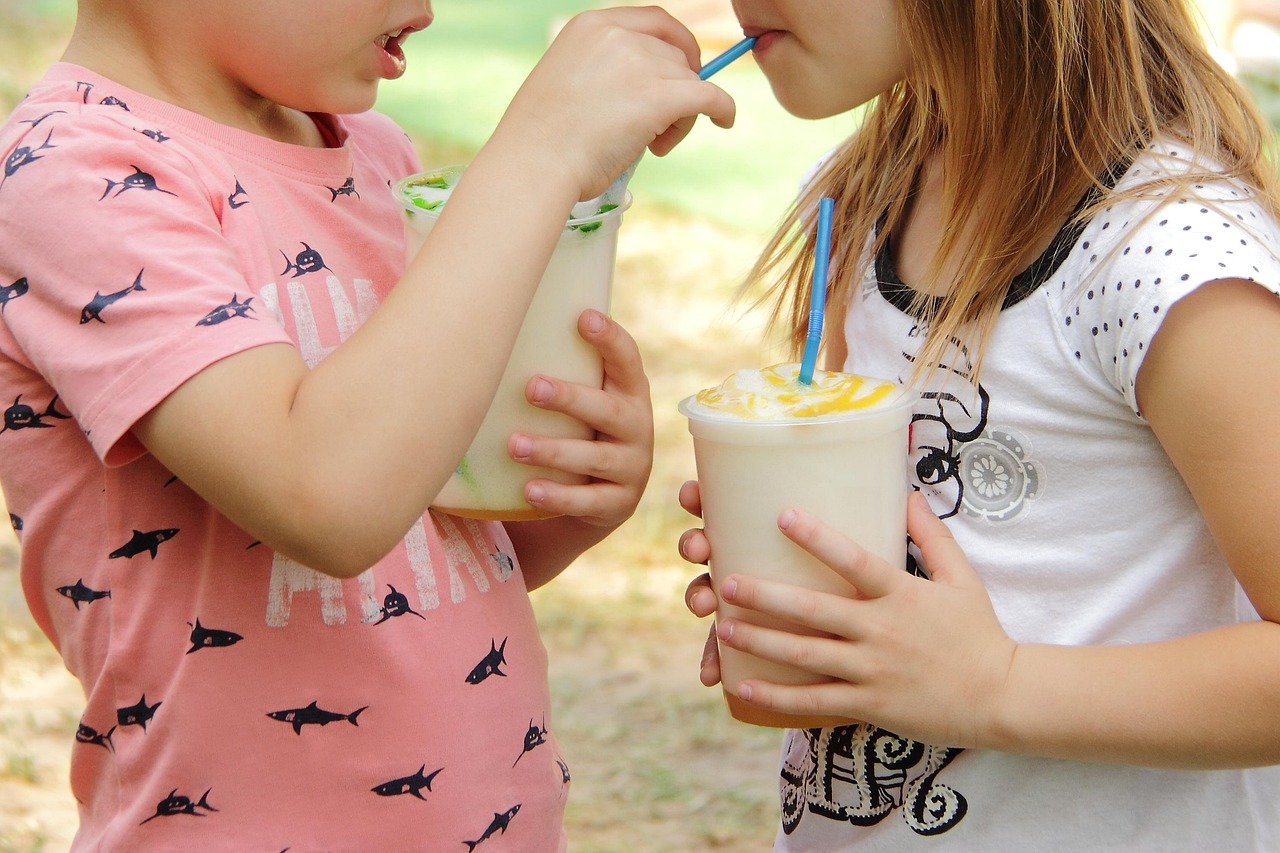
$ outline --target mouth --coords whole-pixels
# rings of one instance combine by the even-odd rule
[[[375,40],[375,44],[385,55],[389,61],[386,70],[387,79],[396,79],[404,74],[406,67],[406,60],[402,45],[412,33],[425,28],[431,22],[428,20],[384,33]]]

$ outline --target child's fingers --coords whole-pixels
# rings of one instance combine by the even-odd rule
[[[524,486],[524,497],[529,504],[549,514],[571,516],[596,524],[615,526],[629,516],[635,505],[634,493],[632,489],[612,483],[593,483],[585,485],[568,485],[547,479],[533,479]]]
[[[717,600],[711,584],[710,574],[704,572],[688,583],[685,594],[685,603],[689,610],[696,616],[702,618],[713,614],[717,608]]]
[[[544,467],[583,476],[595,481],[614,483],[634,483],[638,478],[645,482],[652,462],[638,445],[620,442],[551,438],[516,432],[509,440],[508,449],[512,459],[522,464]]]
[[[650,388],[648,379],[645,373],[639,348],[631,334],[614,320],[601,312],[590,308],[578,317],[578,330],[581,337],[598,351],[603,361],[606,386],[628,396],[641,396],[648,397]]]
[[[701,518],[702,512],[700,490],[700,484],[695,480],[690,480],[681,485],[678,495],[679,503],[681,507],[694,516]]]
[[[861,597],[876,598],[886,595],[894,588],[895,583],[906,576],[901,567],[893,568],[805,510],[791,509],[783,512],[779,517],[779,527],[785,535],[838,573],[856,589]]]
[[[623,442],[652,443],[652,418],[643,411],[638,411],[631,398],[624,397],[600,389],[539,375],[531,378],[526,386],[526,398],[530,404],[542,409],[559,412],[581,422],[595,432]]]
[[[713,623],[710,627],[701,660],[699,675],[700,681],[704,686],[711,687],[721,682],[720,663],[715,623]]]
[[[684,532],[679,539],[678,546],[679,552],[683,559],[694,564],[706,564],[710,556],[710,549],[709,542],[702,529],[691,529]]]
[[[850,610],[862,603],[844,596],[820,592],[789,584],[741,575],[729,575],[720,585],[719,593],[724,600],[737,606],[771,616],[786,622],[829,635],[858,639],[860,621],[851,616]]]
[[[907,529],[912,540],[920,549],[924,565],[928,567],[930,578],[936,582],[958,585],[969,579],[977,579],[964,553],[948,528],[933,512],[924,496],[917,492],[913,492],[908,502]]]

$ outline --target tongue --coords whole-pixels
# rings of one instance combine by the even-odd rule
[[[396,66],[397,72],[396,76],[403,74],[406,68],[406,60],[397,36],[388,39],[384,47],[385,52],[390,56]]]

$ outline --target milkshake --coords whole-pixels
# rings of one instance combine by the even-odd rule
[[[603,385],[603,365],[598,352],[577,335],[577,318],[587,307],[608,312],[621,216],[631,200],[629,194],[621,205],[581,204],[574,208],[535,293],[494,398],[476,436],[454,472],[432,504],[435,509],[454,515],[493,520],[527,520],[546,516],[524,501],[523,488],[530,479],[543,478],[576,485],[587,479],[551,469],[517,463],[508,456],[507,443],[512,433],[520,431],[549,437],[591,439],[594,433],[586,425],[565,415],[536,408],[526,401],[524,391],[528,380],[536,373],[595,387]],[[392,188],[404,211],[407,259],[413,259],[465,171],[463,166],[448,166],[404,178]]]
[[[799,363],[736,372],[719,386],[705,390],[680,402],[693,437],[705,532],[711,546],[710,572],[715,589],[730,574],[751,575],[851,597],[855,592],[838,574],[785,537],[777,527],[777,518],[786,507],[808,510],[867,550],[896,566],[905,566],[909,427],[916,396],[895,383],[847,374],[816,370],[811,385],[799,383]],[[731,715],[750,724],[796,728],[822,727],[850,723],[847,719],[777,714],[750,707],[737,698],[737,687],[744,678],[757,678],[783,684],[814,684],[828,678],[758,658],[720,645],[722,683]],[[799,628],[721,602],[717,615],[797,632]]]

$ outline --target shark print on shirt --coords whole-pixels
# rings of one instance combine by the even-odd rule
[[[82,309],[79,322],[83,325],[93,321],[104,324],[107,322],[101,316],[103,311],[110,306],[136,292],[145,292],[142,282],[144,270],[140,270],[131,285],[121,290],[104,295],[99,291],[95,292],[93,299]]]
[[[196,817],[203,817],[210,812],[219,811],[208,803],[208,797],[212,789],[207,789],[198,801],[193,802],[188,796],[178,794],[176,787],[156,806],[156,813],[142,822],[143,825],[159,817],[171,817],[181,815],[188,815]]]
[[[56,148],[58,147],[52,143],[53,133],[52,130],[47,134],[43,143],[34,149],[29,146],[22,146],[16,147],[6,160],[4,167],[4,173],[0,180],[0,191],[2,191],[7,181],[11,178],[21,169],[44,158],[40,152]]]
[[[88,604],[111,596],[111,592],[107,590],[95,590],[90,588],[83,583],[83,579],[79,579],[75,584],[58,587],[56,591],[73,602],[76,610],[78,611],[82,603]]]
[[[117,709],[117,722],[119,726],[139,726],[145,732],[149,723],[155,715],[157,710],[164,702],[158,701],[153,704],[148,704],[145,692],[137,702],[130,706]]]
[[[58,396],[54,395],[43,412],[38,412],[32,407],[22,402],[22,395],[18,395],[13,404],[6,409],[3,414],[4,425],[0,429],[0,433],[25,429],[41,429],[54,428],[54,424],[45,422],[46,418],[66,420],[73,417],[57,409]]]
[[[111,199],[119,198],[123,193],[135,189],[152,192],[158,192],[176,197],[176,193],[164,189],[159,186],[154,176],[135,165],[131,165],[135,172],[117,180],[105,178],[107,186],[99,200],[100,201],[107,199],[110,194]]]
[[[2,316],[9,303],[27,294],[29,290],[29,284],[26,277],[20,277],[9,285],[0,288],[0,316]]]
[[[436,776],[442,772],[443,768],[436,769],[429,774],[425,773],[425,763],[415,773],[380,784],[372,788],[372,792],[384,797],[409,795],[421,800],[427,799],[422,795],[422,790],[431,791],[432,782]]]
[[[130,540],[109,554],[110,558],[125,558],[130,559],[142,553],[149,553],[152,560],[156,559],[160,545],[176,536],[180,531],[176,527],[145,532],[134,529]]]

